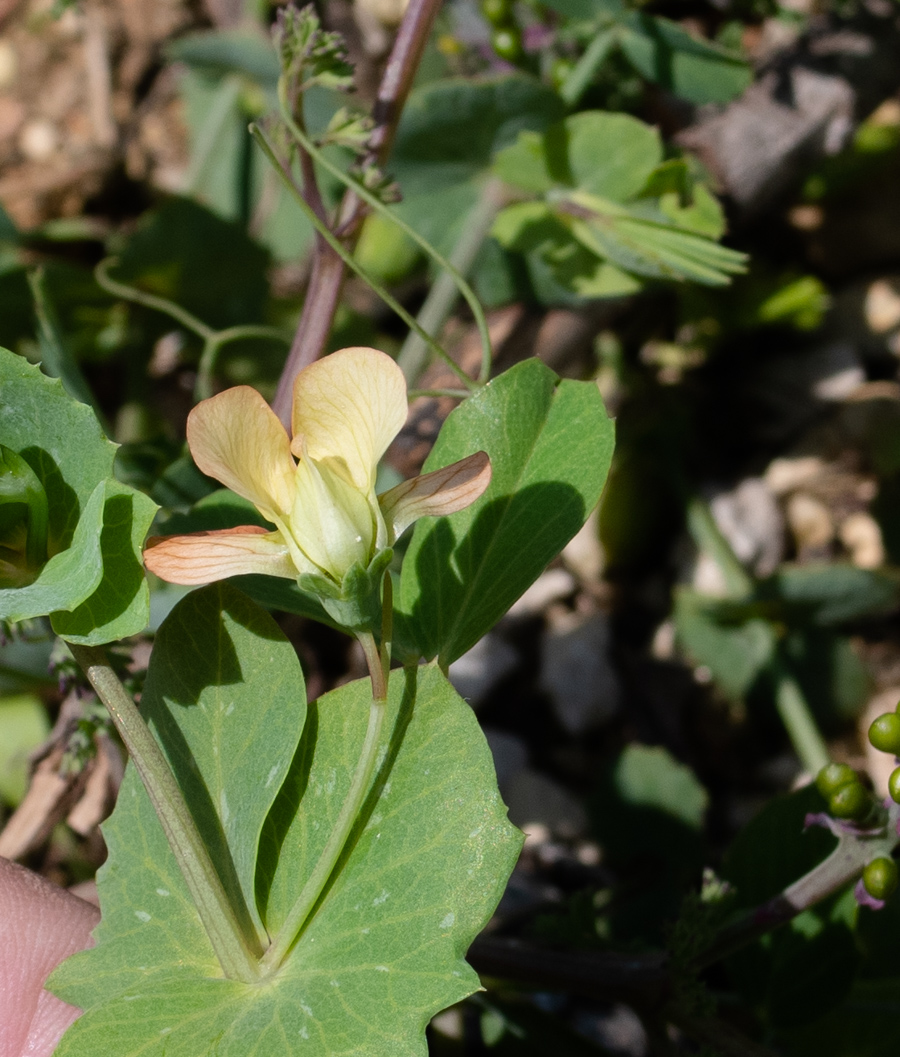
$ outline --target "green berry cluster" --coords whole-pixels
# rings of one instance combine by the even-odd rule
[[[849,765],[842,763],[830,763],[817,774],[816,785],[819,791],[827,801],[829,813],[834,817],[839,819],[859,821],[868,814],[872,806],[872,796],[863,784],[859,776]]]
[[[481,0],[481,12],[492,28],[491,41],[492,48],[499,58],[511,63],[518,63],[523,58],[522,38],[520,29],[515,19],[513,0]]]
[[[875,719],[870,726],[868,734],[870,743],[878,750],[900,757],[900,715],[897,710],[889,713],[885,713]],[[900,767],[897,767],[890,776],[888,785],[890,796],[896,803],[900,803]]]

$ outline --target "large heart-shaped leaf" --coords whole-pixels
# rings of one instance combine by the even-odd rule
[[[595,383],[559,380],[540,360],[522,362],[490,383],[449,415],[424,469],[437,469],[480,449],[490,454],[493,470],[492,484],[476,504],[447,518],[419,522],[403,564],[399,599],[405,634],[413,636],[425,658],[437,657],[447,665],[471,647],[506,611],[577,532],[600,497],[612,455],[615,432]]]
[[[424,1027],[434,1013],[475,990],[479,982],[462,955],[495,906],[520,848],[520,835],[509,825],[497,791],[490,752],[471,711],[435,667],[393,672],[385,728],[393,735],[360,820],[312,919],[279,972],[254,986],[224,979],[148,799],[130,766],[106,834],[110,854],[98,881],[103,915],[94,949],[75,956],[54,973],[53,990],[86,1011],[59,1045],[59,1057],[115,1053],[117,1057],[287,1057],[291,1055],[393,1057],[424,1057]],[[275,934],[319,855],[346,795],[366,729],[370,698],[369,681],[350,683],[310,706],[299,749],[294,750],[302,723],[299,670],[290,647],[265,615],[226,584],[199,591],[178,606],[161,630],[145,695],[157,730],[232,894],[252,905],[269,934]],[[258,845],[259,820],[280,785]]]

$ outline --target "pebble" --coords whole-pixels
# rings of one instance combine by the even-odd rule
[[[519,659],[516,650],[496,634],[488,633],[473,647],[450,665],[449,672],[450,681],[459,694],[475,707],[481,703],[496,683],[516,667]]]
[[[582,837],[588,829],[588,817],[582,803],[557,782],[535,770],[527,767],[520,770],[509,783],[505,794],[510,821],[524,830],[544,836],[544,831],[532,829],[535,824],[542,825],[554,838],[573,839]]]
[[[619,677],[610,660],[611,633],[608,618],[601,613],[586,617],[578,614],[567,613],[545,632],[541,645],[541,672],[539,685],[550,697],[553,712],[562,727],[571,735],[578,735],[611,719],[620,710],[622,694]]]
[[[775,498],[764,478],[748,477],[731,490],[717,494],[711,501],[710,508],[718,527],[728,541],[739,560],[753,569],[758,576],[770,575],[783,559],[784,545],[784,520]]]
[[[824,472],[825,466],[823,460],[816,456],[801,456],[775,458],[769,465],[763,478],[770,489],[776,496],[783,496],[808,484]]]
[[[868,513],[858,512],[848,516],[840,525],[838,534],[841,542],[847,550],[854,565],[863,569],[877,569],[885,564],[886,556],[880,526]]]
[[[51,122],[45,119],[37,118],[24,125],[19,135],[18,145],[22,154],[30,161],[44,161],[53,155],[57,148],[59,141],[57,130]]]
[[[834,538],[835,530],[831,515],[826,505],[819,500],[803,492],[797,492],[788,499],[786,506],[786,518],[799,549],[807,548],[818,549],[828,546]]]
[[[866,292],[864,304],[864,316],[869,329],[876,334],[883,334],[900,325],[900,278],[881,278],[870,284]]]
[[[512,617],[527,617],[541,614],[551,604],[566,598],[574,593],[577,587],[574,577],[564,569],[554,568],[545,571],[524,593],[513,605],[507,613]]]

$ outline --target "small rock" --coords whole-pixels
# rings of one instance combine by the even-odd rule
[[[764,576],[771,574],[783,559],[784,520],[777,503],[765,480],[758,478],[747,478],[731,491],[718,493],[711,501],[710,509],[719,528],[728,541],[739,560],[753,569],[757,575]]]
[[[648,1040],[646,1031],[638,1015],[629,1007],[623,1004],[616,1004],[610,1010],[602,1012],[582,1010],[576,1016],[575,1026],[578,1031],[600,1045],[603,1051],[613,1057],[644,1057],[648,1052]]]
[[[886,556],[880,527],[868,513],[858,512],[848,516],[841,524],[839,530],[839,538],[849,553],[852,563],[861,569],[876,569],[885,564]]]
[[[556,626],[548,629],[542,640],[540,686],[550,696],[554,715],[569,734],[576,735],[608,720],[619,711],[621,700],[621,689],[618,676],[609,659],[611,635],[608,619],[600,613],[586,618],[577,614],[567,614]]]
[[[526,766],[528,761],[528,749],[522,739],[510,733],[490,728],[484,728],[484,734],[493,755],[498,784],[502,794],[508,784],[518,772]]]
[[[525,617],[541,614],[549,605],[573,594],[577,586],[573,576],[563,568],[547,569],[510,608],[509,615],[513,617]]]
[[[21,153],[28,159],[32,161],[45,161],[54,154],[58,146],[59,138],[55,127],[49,120],[38,118],[27,123],[20,132],[18,144]]]
[[[797,492],[789,498],[786,508],[786,517],[799,549],[820,549],[829,545],[835,537],[834,525],[828,508],[820,501],[805,493]]]
[[[475,707],[487,696],[493,686],[513,669],[518,662],[518,655],[514,648],[496,635],[489,633],[461,657],[450,665],[449,672],[450,681],[460,695]]]
[[[855,346],[846,341],[838,341],[819,348],[815,366],[818,374],[811,387],[811,393],[819,400],[833,402],[841,401],[847,398],[861,385],[865,382],[865,372],[859,361],[858,354]]]
[[[871,283],[866,292],[864,306],[865,320],[870,330],[877,334],[883,334],[900,325],[900,281],[896,278],[883,278]]]
[[[15,49],[12,43],[7,40],[0,40],[0,90],[8,89],[14,84],[18,71],[18,61]]]
[[[554,780],[530,768],[524,768],[517,773],[509,784],[506,794],[510,820],[516,825],[524,829],[540,823],[552,836],[567,839],[573,839],[583,836],[588,826],[587,814],[581,803]]]
[[[767,468],[764,479],[773,494],[780,497],[807,485],[824,471],[825,465],[821,459],[815,456],[790,457],[775,458]]]
[[[584,582],[595,583],[601,579],[604,566],[604,557],[599,535],[598,518],[598,510],[595,509],[583,527],[562,551],[562,560],[569,569]]]

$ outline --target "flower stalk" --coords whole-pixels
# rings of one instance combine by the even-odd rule
[[[263,947],[258,938],[245,935],[239,924],[229,899],[168,763],[132,699],[99,649],[68,643],[69,649],[107,709],[132,758],[153,805],[192,897],[218,960],[226,977],[248,983],[256,981],[260,978],[259,960]]]

